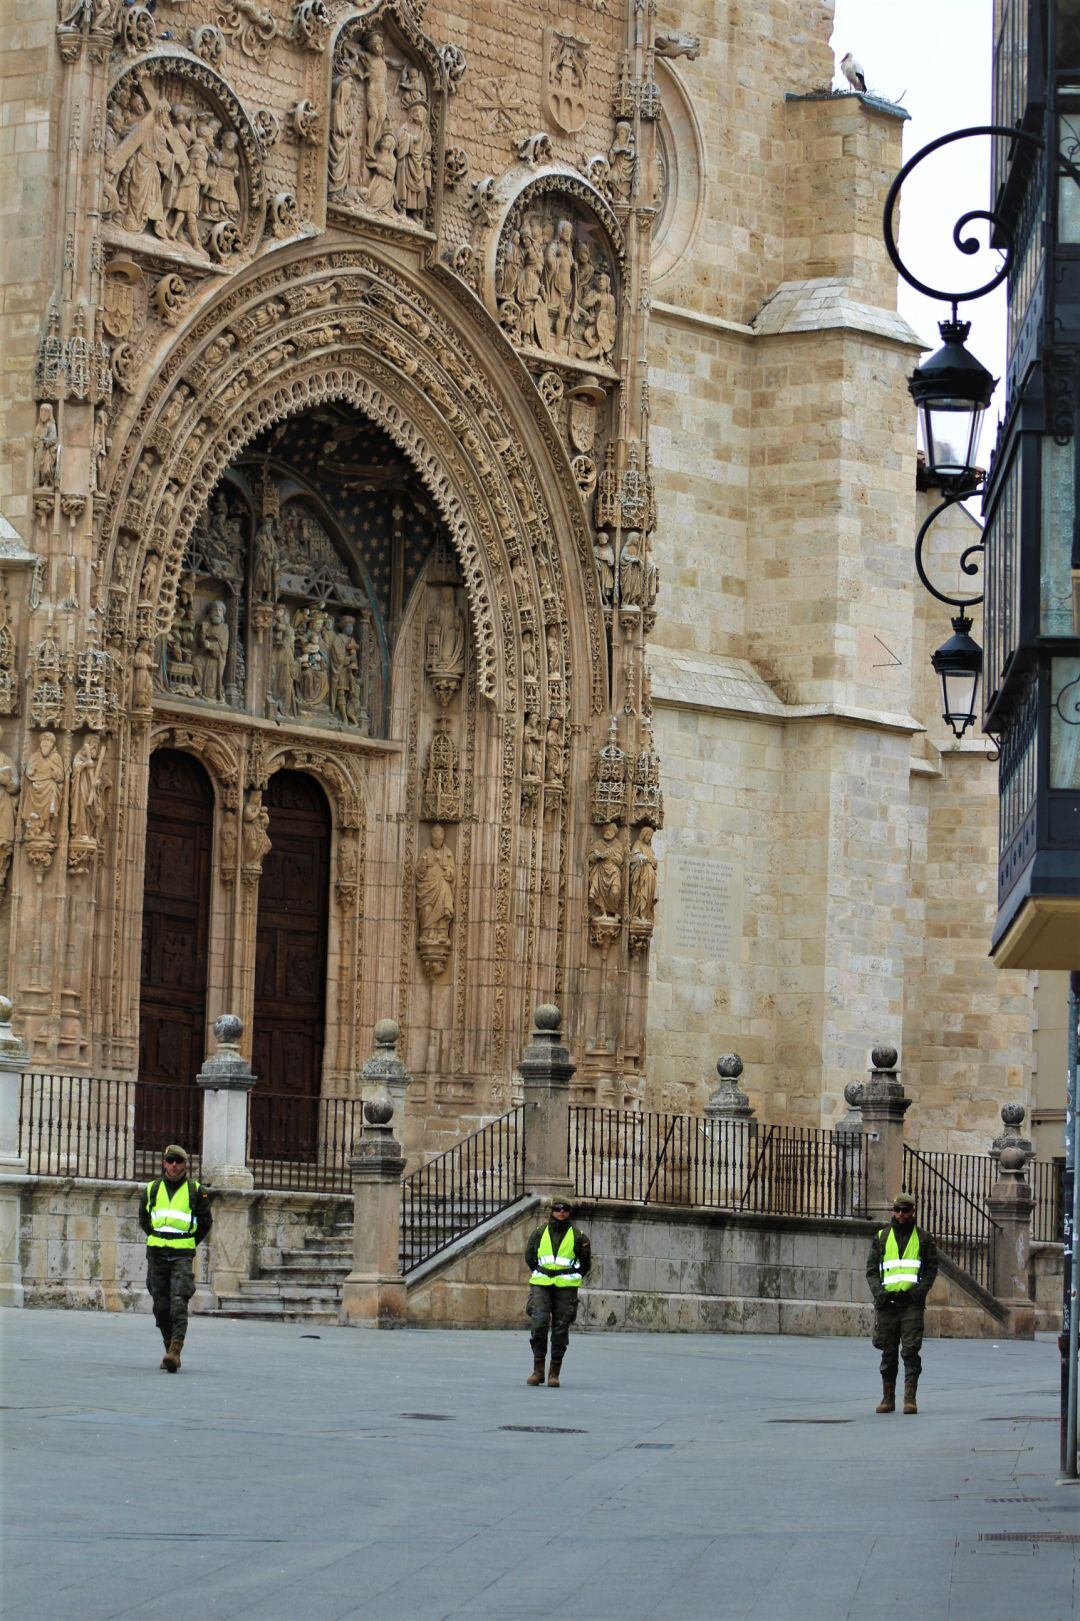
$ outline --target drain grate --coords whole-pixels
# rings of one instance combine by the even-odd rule
[[[674,1443],[647,1443],[638,1443],[634,1446],[636,1450],[672,1450]]]
[[[984,1422],[1034,1423],[1032,1422],[1060,1423],[1059,1415],[1023,1415],[1001,1416],[997,1415],[983,1418]]]
[[[511,1425],[501,1425],[498,1430],[521,1433],[558,1434],[585,1434],[589,1432],[581,1429],[542,1425]]]
[[[1016,1495],[1012,1496],[990,1497],[983,1500],[989,1503],[996,1504],[1013,1503],[1025,1503],[1042,1502],[1044,1499],[1021,1495]]]
[[[436,1413],[416,1412],[403,1412],[399,1416],[409,1419],[427,1421],[451,1421],[454,1415]]]
[[[1006,1532],[980,1533],[977,1539],[981,1542],[1022,1542],[1080,1544],[1080,1532],[1042,1531],[1030,1532]]]
[[[847,1424],[853,1422],[851,1418],[793,1417],[772,1418],[766,1421],[771,1424],[827,1425]]]

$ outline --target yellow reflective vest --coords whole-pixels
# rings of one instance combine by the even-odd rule
[[[146,1204],[152,1232],[147,1237],[147,1247],[166,1247],[173,1250],[195,1250],[195,1240],[196,1218],[191,1201],[190,1191],[193,1186],[197,1192],[199,1184],[185,1179],[170,1196],[163,1176],[158,1183],[156,1195],[151,1202],[152,1182],[147,1185]]]
[[[913,1226],[912,1232],[901,1255],[894,1230],[890,1227],[886,1238],[881,1266],[883,1287],[888,1292],[902,1292],[910,1290],[918,1284],[921,1270],[919,1237],[917,1227]],[[878,1236],[881,1237],[885,1230],[881,1229]]]
[[[554,1251],[549,1228],[545,1227],[538,1245],[537,1266],[530,1276],[530,1284],[568,1288],[579,1288],[583,1280],[579,1269],[580,1264],[576,1257],[574,1228],[571,1224],[561,1241],[556,1255]]]

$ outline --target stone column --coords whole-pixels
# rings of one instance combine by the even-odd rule
[[[209,1289],[214,1296],[235,1291],[250,1269],[250,1222],[253,1175],[247,1164],[248,1098],[256,1078],[237,1047],[244,1027],[236,1015],[225,1014],[213,1026],[218,1045],[213,1055],[206,1059],[195,1083],[203,1089],[203,1122],[200,1178],[213,1191],[213,1226],[208,1243]]]
[[[711,1156],[710,1179],[716,1192],[741,1198],[745,1189],[748,1170],[756,1151],[758,1124],[747,1094],[737,1084],[745,1066],[737,1052],[719,1057],[716,1068],[720,1083],[706,1103],[705,1114],[709,1122],[708,1135]]]
[[[391,1129],[403,1143],[405,1134],[405,1109],[407,1088],[412,1079],[410,1072],[397,1054],[396,1046],[401,1034],[399,1025],[392,1019],[383,1019],[376,1022],[373,1032],[376,1052],[361,1067],[362,1096],[371,1098],[388,1096],[393,1106],[393,1115],[390,1123]]]
[[[553,1004],[543,1004],[535,1010],[533,1032],[518,1067],[524,1082],[525,1191],[547,1197],[560,1193],[572,1196],[575,1190],[568,1172],[569,1123],[569,1083],[576,1070],[567,1048],[560,1043],[561,1011]]]
[[[896,1069],[898,1052],[892,1047],[881,1046],[873,1048],[870,1080],[863,1090],[861,1109],[867,1148],[867,1167],[866,1211],[868,1218],[880,1225],[888,1222],[891,1214],[892,1201],[902,1185],[903,1161],[903,1118],[913,1100],[906,1095]]]
[[[392,1328],[406,1325],[406,1287],[400,1264],[401,1214],[401,1179],[405,1164],[400,1145],[392,1133],[393,1104],[388,1097],[366,1101],[363,1107],[364,1123],[360,1140],[349,1159],[353,1188],[353,1265],[343,1285],[340,1321],[347,1325],[370,1328]]]
[[[1001,1111],[1008,1132],[998,1151],[999,1175],[992,1187],[986,1208],[995,1225],[991,1233],[991,1291],[1008,1313],[1005,1333],[1014,1338],[1034,1338],[1035,1308],[1029,1293],[1029,1256],[1034,1200],[1024,1172],[1028,1155],[1021,1139],[1008,1137],[1009,1125],[1018,1126],[1023,1118],[1010,1121],[1005,1112],[1018,1110],[1019,1105],[1008,1105]]]
[[[836,1215],[847,1216],[861,1214],[865,1190],[863,1184],[862,1148],[864,1131],[861,1108],[864,1097],[864,1088],[861,1082],[851,1082],[844,1088],[844,1097],[849,1111],[837,1121],[834,1131],[837,1141],[837,1178]]]
[[[24,1303],[20,1250],[21,1206],[21,1187],[19,1179],[27,1174],[27,1160],[19,1156],[19,1124],[22,1077],[28,1060],[25,1044],[11,1029],[12,1003],[7,997],[0,997],[0,1306],[21,1307]]]

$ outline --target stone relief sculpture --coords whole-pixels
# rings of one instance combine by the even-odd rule
[[[460,820],[462,812],[458,749],[444,722],[441,728],[435,732],[430,745],[424,774],[421,807],[422,819],[443,823]]]
[[[612,200],[619,204],[628,205],[635,191],[636,168],[636,151],[632,124],[625,120],[618,120],[615,125],[614,135],[608,155],[608,185]]]
[[[141,715],[147,714],[152,710],[153,696],[153,672],[154,664],[150,642],[144,638],[138,643],[133,659],[132,690],[132,711]]]
[[[618,275],[615,260],[595,222],[575,199],[548,192],[531,201],[528,195],[508,214],[497,252],[494,287],[500,322],[514,343],[557,356],[594,361],[600,366],[614,365],[618,333]]]
[[[66,784],[66,774],[64,764],[56,748],[55,735],[50,731],[44,731],[23,769],[19,816],[27,857],[37,869],[39,877],[51,865],[57,842]]]
[[[105,762],[98,735],[89,733],[73,758],[70,775],[68,867],[73,871],[81,871],[90,866],[100,850],[102,830],[105,818],[105,803],[110,783],[104,772]]]
[[[417,861],[415,875],[415,897],[419,932],[418,950],[425,969],[431,977],[437,977],[445,971],[451,948],[451,932],[455,909],[456,866],[452,854],[445,846],[445,829],[437,823],[431,830],[429,846]]]
[[[640,608],[644,605],[645,585],[645,565],[642,551],[640,531],[629,530],[622,544],[619,566],[619,586],[620,602],[622,606]]]
[[[19,774],[17,764],[7,754],[0,752],[0,894],[5,890],[14,846],[16,822],[16,804],[19,791]]]
[[[433,181],[431,101],[427,78],[419,63],[388,51],[386,30],[376,26],[361,34],[351,27],[344,30],[335,52],[329,138],[328,189],[331,201],[346,209],[419,224],[425,223]]]
[[[110,226],[129,235],[150,234],[160,244],[174,244],[200,257],[219,261],[240,247],[250,214],[261,204],[261,178],[252,167],[257,148],[251,132],[236,127],[240,103],[223,114],[219,99],[229,92],[208,68],[170,59],[167,63],[144,64],[121,78],[110,95],[104,135],[105,161],[102,218]]]
[[[544,110],[554,127],[564,134],[574,134],[581,130],[587,118],[589,89],[589,40],[552,27],[544,30]]]

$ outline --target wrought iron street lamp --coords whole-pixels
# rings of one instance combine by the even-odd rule
[[[971,636],[972,620],[962,612],[952,618],[953,635],[931,655],[931,663],[940,680],[943,698],[943,717],[959,740],[976,719],[978,685],[982,667],[982,649]]]
[[[957,319],[955,304],[952,319],[938,325],[945,345],[913,372],[908,387],[918,409],[928,474],[940,480],[956,480],[975,487],[981,479],[976,461],[983,421],[997,382],[966,346],[971,324]]]

